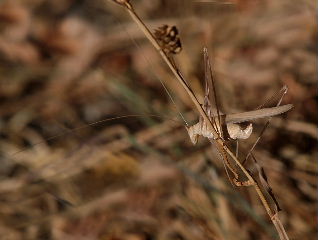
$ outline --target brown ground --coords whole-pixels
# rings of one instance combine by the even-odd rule
[[[200,239],[276,239],[275,231],[253,189],[232,187],[217,153],[205,139],[201,139],[197,146],[192,145],[173,105],[161,86],[159,79],[165,83],[179,108],[190,122],[195,122],[198,116],[186,94],[172,76],[160,57],[122,8],[109,1],[35,0],[15,1],[0,1],[0,230],[0,239],[61,239],[146,240]],[[169,0],[137,1],[131,0],[139,14],[153,30],[163,24],[177,25],[184,50],[175,57],[176,63],[197,94],[202,100],[203,68],[202,48],[208,46],[218,86],[218,95],[225,113],[254,109],[286,83],[290,89],[283,103],[294,103],[292,111],[274,118],[255,151],[259,164],[264,167],[270,183],[282,209],[280,216],[291,239],[314,239],[316,235],[317,183],[316,145],[317,139],[317,90],[316,49],[317,31],[314,2],[308,0],[292,1],[285,0],[275,1],[195,1]],[[256,121],[255,134],[248,140],[241,143],[242,156],[255,140],[264,121]],[[135,113],[142,116],[117,119],[89,126],[88,123]],[[162,118],[149,117],[150,112]]]

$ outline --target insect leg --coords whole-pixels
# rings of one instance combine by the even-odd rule
[[[220,114],[220,109],[217,96],[216,86],[213,75],[207,48],[204,48],[204,56],[205,74],[206,94],[206,96],[210,104],[210,115],[211,113],[211,103],[213,99],[214,101],[217,112],[217,114],[218,124],[214,119],[215,128],[216,128],[219,135],[219,137],[223,138],[222,133],[222,126]],[[212,88],[214,98],[212,99],[210,91],[210,88]]]
[[[279,106],[283,98],[286,94],[288,90],[288,89],[287,85],[284,85],[279,91],[275,93],[270,97],[264,101],[265,102],[261,104],[261,105],[256,108],[256,110],[259,109],[263,108],[265,105],[271,102],[276,98],[281,95],[281,97],[280,97],[278,102],[276,106]]]
[[[224,149],[225,148],[218,148],[217,146],[217,149],[222,159],[226,172],[227,175],[232,185],[233,185],[233,183],[237,186],[249,186],[253,184],[250,180],[244,181],[240,181],[239,179],[239,175],[236,170],[231,164],[228,158]],[[232,173],[234,177],[233,177],[231,181],[231,179],[229,175],[228,169],[229,169],[231,173]],[[212,140],[211,141],[210,139],[211,143],[213,143]],[[224,144],[225,146],[225,143]]]
[[[265,101],[265,103],[264,103],[258,107],[258,109],[261,108],[267,103],[271,101],[272,101],[272,99],[276,97],[280,94],[281,94],[281,96],[278,101],[276,105],[276,106],[280,106],[281,103],[288,90],[288,88],[285,84],[280,90],[280,91],[276,93],[270,98]],[[251,148],[242,163],[243,165],[248,159],[252,153],[252,152],[258,143],[261,138],[263,134],[267,128],[272,118],[273,117],[269,117],[267,121],[261,131],[261,132]]]

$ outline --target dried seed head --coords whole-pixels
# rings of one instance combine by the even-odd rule
[[[182,49],[181,43],[176,26],[172,26],[164,25],[155,30],[154,34],[159,44],[166,53],[171,53],[175,54],[179,53]]]

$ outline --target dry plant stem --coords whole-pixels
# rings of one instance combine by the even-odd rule
[[[194,93],[188,85],[180,73],[175,67],[169,58],[166,54],[161,48],[153,35],[143,22],[138,16],[134,10],[132,5],[128,1],[122,1],[119,4],[123,6],[128,11],[132,18],[144,33],[148,39],[160,54],[175,76],[187,93],[193,102],[197,109],[200,114],[209,126],[213,132],[213,135],[218,136],[218,134],[215,130],[210,120],[197,99]],[[281,240],[289,240],[284,228],[280,221],[276,213],[272,211],[265,197],[254,178],[251,175],[226,145],[223,139],[222,140],[220,137],[215,140],[217,144],[216,145],[219,151],[222,153],[225,151],[236,163],[242,171],[248,180],[250,185],[254,187],[260,199],[276,229],[279,235]],[[226,153],[224,157],[226,160]],[[117,1],[114,2],[118,3]]]

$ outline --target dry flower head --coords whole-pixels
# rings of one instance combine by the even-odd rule
[[[181,42],[179,36],[178,29],[174,26],[162,25],[162,26],[155,30],[154,34],[159,44],[166,53],[171,53],[175,54],[180,53],[182,49]]]

